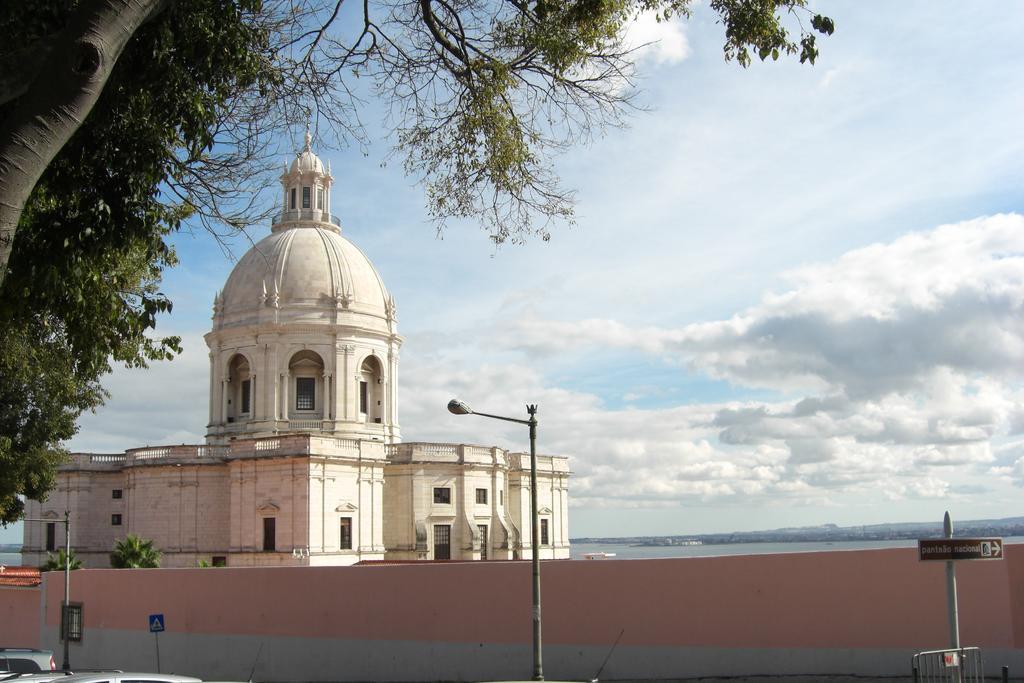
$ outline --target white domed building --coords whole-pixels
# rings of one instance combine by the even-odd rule
[[[284,209],[274,220],[270,233],[240,259],[214,303],[213,330],[205,336],[211,352],[210,418],[207,441],[219,444],[239,435],[262,436],[297,430],[394,443],[398,438],[396,383],[399,346],[394,302],[369,259],[341,234],[340,221],[330,214],[330,191],[333,179],[310,149],[307,133],[307,146],[282,177]]]
[[[341,222],[331,213],[332,176],[312,149],[308,132],[305,146],[282,175],[282,210],[274,219],[270,233],[241,257],[214,301],[212,330],[205,337],[210,352],[209,419],[205,444],[138,448],[115,454],[76,453],[58,472],[58,485],[45,502],[28,501],[25,516],[53,521],[24,526],[23,564],[38,565],[61,544],[65,509],[71,512],[73,550],[87,567],[105,567],[116,542],[130,533],[153,541],[163,553],[162,567],[188,567],[202,562],[230,566],[331,565],[380,560],[458,560],[525,559],[531,557],[529,455],[479,445],[402,442],[398,414],[398,366],[400,345],[395,303],[369,259],[342,234]],[[559,456],[537,456],[541,558],[568,558],[568,460]]]

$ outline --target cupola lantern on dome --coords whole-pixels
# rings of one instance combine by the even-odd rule
[[[396,381],[399,346],[395,303],[369,259],[341,233],[339,220],[330,214],[332,175],[312,149],[312,137],[307,129],[304,146],[281,177],[284,209],[272,220],[271,233],[252,247],[237,263],[220,293],[215,296],[212,331],[206,335],[211,361],[211,402],[207,438],[210,443],[223,443],[236,436],[264,436],[299,431],[392,442],[399,440]]]
[[[288,229],[300,223],[313,221],[326,224],[329,229],[341,230],[340,220],[330,214],[331,190],[333,179],[330,170],[312,150],[312,136],[307,126],[304,149],[299,152],[281,177],[283,192],[282,212],[275,217],[272,226],[272,231]]]

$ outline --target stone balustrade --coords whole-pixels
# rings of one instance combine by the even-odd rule
[[[123,467],[188,463],[197,464],[222,462],[230,458],[263,457],[293,455],[318,455],[327,456],[384,458],[382,442],[362,442],[358,440],[310,434],[294,434],[278,437],[233,440],[229,445],[179,445],[135,448],[119,454],[74,453],[61,469],[118,470]]]
[[[297,209],[279,213],[273,218],[272,225],[276,226],[284,223],[293,222],[306,222],[329,223],[341,228],[341,223],[340,218],[325,211],[314,209]]]
[[[537,454],[537,467],[540,472],[570,473],[568,462],[566,458]],[[508,456],[510,467],[517,468],[526,471],[530,470],[530,453],[510,452]]]
[[[323,420],[289,420],[288,425],[288,430],[300,430],[321,431],[323,428]]]
[[[369,441],[314,434],[289,434],[277,437],[233,440],[229,445],[183,445],[148,447],[131,449],[122,454],[101,454],[75,453],[63,468],[109,470],[132,466],[157,465],[188,462],[196,464],[220,462],[230,458],[244,458],[301,455],[379,459],[385,457],[393,463],[426,462],[509,466],[524,470],[529,470],[529,454],[509,452],[501,448],[455,443],[411,442],[386,445],[379,441]],[[538,469],[547,472],[569,472],[567,462],[561,458],[538,455]]]
[[[479,464],[488,465],[497,464],[502,465],[506,464],[507,452],[499,448],[467,444],[420,442],[407,442],[386,446],[387,455],[390,462],[397,463],[421,461],[434,462],[445,462],[463,464]]]

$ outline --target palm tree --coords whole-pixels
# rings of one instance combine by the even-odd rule
[[[117,542],[115,549],[110,555],[111,567],[116,568],[159,568],[161,552],[153,547],[153,541],[143,539],[130,533],[125,539]]]
[[[62,547],[58,552],[56,556],[48,552],[47,559],[40,568],[43,571],[61,571],[65,569],[66,560],[65,555],[65,551]],[[70,570],[76,570],[82,568],[82,562],[75,554],[73,549],[70,554],[70,559],[69,566]]]

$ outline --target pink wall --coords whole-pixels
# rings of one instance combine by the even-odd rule
[[[40,647],[40,608],[41,592],[39,588],[0,588],[0,647]]]
[[[1024,545],[1006,547],[1007,555],[1007,580],[1009,587],[1009,608],[1012,620],[1012,636],[1015,648],[1024,648]]]
[[[640,662],[647,652],[678,653],[693,647],[721,660],[711,649],[766,652],[861,652],[861,660],[877,662],[879,653],[890,652],[894,667],[905,665],[910,652],[947,646],[944,562],[918,562],[915,548],[901,549],[655,560],[549,561],[542,565],[544,646],[590,655],[609,646],[624,628],[620,649],[630,650]],[[84,570],[72,574],[72,598],[84,601],[86,638],[80,659],[92,665],[116,665],[88,650],[109,637],[148,637],[146,616],[158,612],[166,614],[167,638],[184,637],[197,649],[195,638],[254,637],[261,641],[299,643],[317,641],[375,643],[395,651],[414,643],[448,644],[451,658],[465,658],[464,647],[518,648],[531,642],[529,562],[480,562],[315,568]],[[994,652],[1024,649],[1024,545],[1006,547],[1006,560],[957,564],[962,642]],[[50,647],[59,621],[61,581],[46,580],[45,641]],[[9,609],[30,619],[36,608],[27,603]],[[833,670],[856,666],[836,658]],[[410,680],[408,672],[396,671],[394,680]]]
[[[654,560],[543,562],[542,573],[545,641],[554,644],[603,644],[626,628],[621,644],[732,647],[875,648],[944,646],[947,631],[944,562],[918,562],[915,549],[881,550]],[[146,614],[165,612],[169,631],[248,635],[478,642],[525,642],[530,640],[530,566],[527,561],[315,568],[190,569],[150,571],[86,570],[74,574],[73,594],[86,601],[85,628],[144,629]],[[957,563],[962,642],[986,647],[1024,648],[1024,587],[1024,546],[1009,546],[1006,561]],[[59,624],[59,594],[47,604],[47,625]],[[60,591],[59,583],[47,582],[49,589]]]

